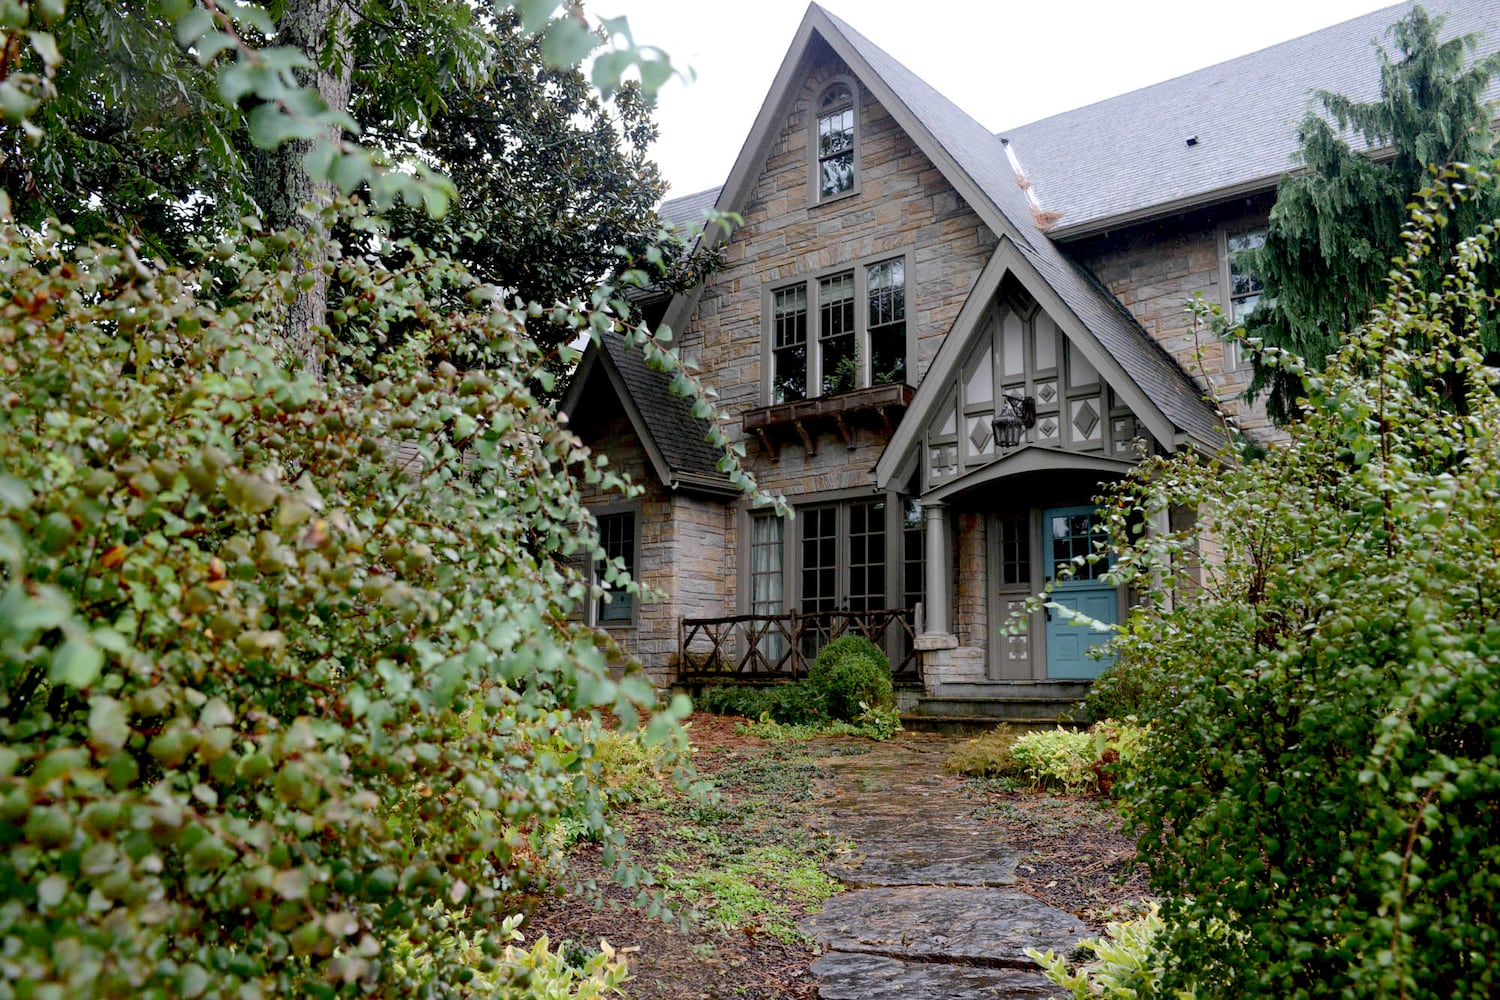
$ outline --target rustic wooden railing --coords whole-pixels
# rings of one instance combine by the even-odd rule
[[[868,611],[828,611],[808,613],[747,614],[715,618],[680,618],[676,679],[682,681],[801,679],[822,645],[838,637],[851,634],[863,636],[884,650],[893,647],[886,641],[894,636],[898,655],[891,660],[895,679],[918,679],[913,613],[903,608]]]

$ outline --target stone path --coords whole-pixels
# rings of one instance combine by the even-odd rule
[[[1044,978],[1024,952],[1029,946],[1067,953],[1087,930],[1077,918],[1009,887],[1015,885],[1016,854],[969,814],[973,804],[959,795],[959,783],[941,769],[955,739],[911,733],[858,754],[833,753],[817,761],[829,776],[819,781],[815,813],[821,830],[854,846],[848,861],[832,871],[850,890],[827,901],[821,913],[804,918],[800,927],[826,950],[813,966],[822,1000],[866,1000],[890,995],[917,1000],[1006,999],[1067,996]]]

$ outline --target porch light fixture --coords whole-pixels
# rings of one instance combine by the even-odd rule
[[[1036,410],[1034,397],[1021,397],[1006,394],[1002,397],[1000,407],[993,421],[993,432],[997,447],[1008,449],[1020,445],[1024,430],[1034,427],[1036,422]]]

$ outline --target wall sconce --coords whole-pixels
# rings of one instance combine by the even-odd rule
[[[1003,394],[1000,407],[993,421],[993,432],[997,447],[1008,449],[1020,445],[1024,430],[1034,427],[1036,420],[1035,398],[1029,396],[1023,397]]]

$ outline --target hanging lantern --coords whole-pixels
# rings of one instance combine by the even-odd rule
[[[1004,449],[1015,448],[1020,444],[1025,430],[1034,427],[1036,420],[1035,398],[1004,395],[993,422],[994,437],[998,447]]]

